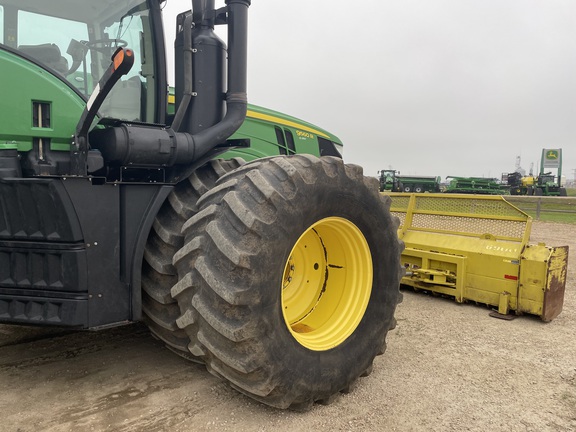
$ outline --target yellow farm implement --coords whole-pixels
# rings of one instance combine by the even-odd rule
[[[483,196],[432,194],[416,194],[386,193],[392,198],[391,213],[401,218],[398,234],[406,246],[401,259],[406,272],[400,283],[414,288],[453,297],[459,303],[468,301],[482,303],[497,307],[498,312],[493,314],[499,317],[510,317],[509,312],[514,311],[516,315],[527,314],[537,315],[546,323],[559,315],[562,309],[566,279],[568,254],[568,246],[549,247],[541,243],[534,245],[529,244],[532,221],[531,217],[509,203],[502,196]]]

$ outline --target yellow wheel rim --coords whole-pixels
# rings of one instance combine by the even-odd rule
[[[372,286],[372,261],[369,247],[364,236],[357,226],[345,219],[337,217],[330,217],[316,222],[303,233],[294,246],[285,267],[282,290],[282,306],[285,322],[292,335],[302,346],[315,351],[327,350],[338,346],[352,334],[364,316],[370,297]]]

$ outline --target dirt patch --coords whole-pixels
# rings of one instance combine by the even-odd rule
[[[404,301],[397,309],[398,327],[389,334],[387,354],[377,358],[373,374],[359,381],[353,392],[339,397],[329,406],[317,406],[304,414],[271,409],[244,397],[211,375],[201,366],[190,363],[173,354],[152,338],[143,326],[135,325],[98,332],[67,332],[0,325],[0,402],[3,431],[257,431],[282,430],[379,431],[575,431],[576,425],[576,225],[535,222],[532,232],[532,242],[542,241],[549,245],[570,245],[571,252],[563,313],[548,325],[533,317],[520,317],[512,322],[489,318],[489,308],[475,305],[459,305],[452,301],[404,291]]]

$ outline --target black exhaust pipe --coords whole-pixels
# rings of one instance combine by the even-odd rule
[[[217,145],[226,141],[242,124],[245,118],[247,110],[247,36],[248,8],[251,0],[225,0],[228,7],[228,89],[226,95],[226,113],[223,119],[214,125],[191,136],[194,142],[195,152],[194,161],[203,156]]]
[[[226,111],[225,100],[225,93],[227,89],[226,76],[226,45],[216,34],[214,30],[217,11],[214,10],[214,0],[193,0],[193,6],[192,13],[188,12],[178,16],[177,25],[177,35],[175,44],[176,96],[177,112],[171,128],[178,132],[186,132],[193,135],[216,124],[222,120]]]

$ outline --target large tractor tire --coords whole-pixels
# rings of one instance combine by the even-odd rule
[[[201,210],[184,225],[185,243],[173,258],[179,279],[171,294],[178,302],[181,314],[176,323],[189,335],[191,354],[202,359],[211,373],[228,381],[240,392],[273,407],[306,410],[316,402],[328,403],[340,392],[346,392],[358,377],[370,374],[375,356],[385,352],[387,331],[395,326],[394,313],[399,298],[401,244],[397,237],[397,220],[389,215],[390,198],[378,193],[378,180],[363,176],[361,167],[345,164],[338,158],[295,155],[262,159],[249,163],[219,179],[216,186],[197,202]]]
[[[172,350],[178,354],[190,359],[200,361],[193,357],[188,349],[189,339],[185,332],[176,326],[175,321],[180,314],[178,304],[171,296],[170,291],[177,281],[177,273],[172,264],[174,254],[183,246],[185,236],[181,233],[184,223],[198,211],[197,202],[200,197],[214,186],[218,178],[245,163],[241,158],[228,160],[214,159],[198,169],[186,180],[178,184],[171,193],[156,217],[145,248],[142,275],[142,299],[144,320],[153,334],[164,342]]]

